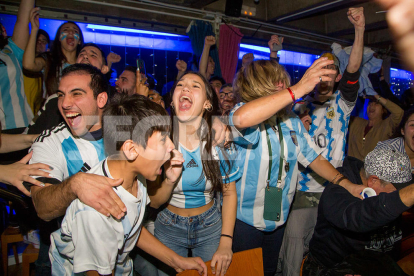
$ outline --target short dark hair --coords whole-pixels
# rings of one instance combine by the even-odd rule
[[[221,87],[220,92],[225,88],[229,87],[232,88],[233,87],[232,83],[228,83],[226,84],[225,84]]]
[[[103,51],[97,44],[93,43],[87,43],[83,45],[80,51],[83,51],[81,50],[88,46],[97,48],[101,53],[102,57],[103,64],[106,65],[107,65],[107,62],[105,54]]]
[[[124,71],[129,71],[133,73],[134,73],[135,76],[137,69],[137,67],[129,65],[125,67]]]
[[[69,66],[62,71],[62,78],[68,75],[72,74],[85,75],[83,74],[90,75],[91,79],[89,86],[93,91],[94,96],[95,100],[99,94],[103,92],[108,92],[108,86],[109,88],[108,82],[104,74],[97,68],[91,65],[87,64],[76,64]]]
[[[141,146],[145,149],[149,138],[157,131],[162,133],[162,135],[169,135],[171,128],[171,121],[169,116],[165,109],[150,100],[144,96],[136,94],[130,96],[123,94],[116,94],[104,110],[102,124],[105,150],[108,156],[117,153],[125,142],[130,139]]]
[[[39,29],[37,34],[37,38],[39,38],[40,35],[46,36],[45,37],[47,41],[48,46],[49,48],[50,41],[50,37],[48,33],[44,30],[43,29]]]
[[[226,81],[221,77],[217,76],[214,76],[210,78],[209,83],[213,81],[216,81],[217,80],[221,82],[223,86],[225,83],[226,85]]]

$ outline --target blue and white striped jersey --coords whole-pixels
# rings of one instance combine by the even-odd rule
[[[181,144],[179,146],[179,151],[183,154],[184,162],[181,176],[177,185],[173,190],[172,197],[169,203],[173,206],[180,208],[197,208],[206,205],[213,199],[214,195],[211,191],[212,190],[212,186],[211,182],[206,180],[203,170],[200,148],[200,145],[191,151],[187,149]],[[240,178],[240,169],[230,160],[230,171],[223,155],[222,149],[218,147],[213,147],[213,158],[216,160],[220,160],[220,167],[223,183],[229,183],[235,181]],[[228,159],[232,159],[232,153],[227,151]]]
[[[3,130],[25,127],[27,127],[34,116],[28,102],[24,90],[24,86],[22,68],[22,62],[24,50],[20,49],[9,37],[8,43],[0,52],[0,119]]]
[[[243,172],[242,177],[236,183],[238,199],[237,214],[237,219],[242,221],[263,231],[272,231],[284,224],[287,219],[291,203],[296,190],[298,171],[298,162],[305,167],[315,160],[320,153],[320,149],[315,145],[298,117],[292,113],[283,116],[281,125],[284,141],[284,162],[289,163],[288,170],[285,170],[286,166],[283,166],[282,175],[282,183],[280,187],[283,191],[283,196],[281,206],[282,213],[279,221],[271,221],[263,219],[265,190],[269,167],[269,151],[267,142],[266,131],[270,138],[272,153],[272,163],[270,183],[270,187],[276,187],[279,173],[280,154],[281,152],[277,127],[276,123],[270,123],[274,118],[256,126],[245,129],[240,132],[234,127],[234,112],[245,103],[238,103],[231,112],[229,118],[229,122],[233,129],[235,135],[234,140],[238,154],[237,163]]]
[[[314,143],[322,149],[321,155],[331,163],[336,168],[341,166],[345,155],[346,137],[348,130],[350,115],[355,105],[355,102],[347,102],[342,96],[338,89],[327,102],[321,103],[317,102],[312,96],[308,95],[303,102],[296,103],[293,111],[297,114],[302,114],[307,110],[312,120],[312,124],[310,125],[309,134],[314,141]],[[309,168],[300,167],[300,174],[298,178],[298,190],[306,192],[312,192],[319,193],[323,192],[324,188],[329,182],[315,173]]]
[[[55,178],[61,181],[81,171],[85,172],[91,169],[96,164],[105,159],[105,154],[101,129],[95,133],[88,133],[82,138],[72,136],[70,130],[64,122],[57,126],[42,132],[35,141],[31,148],[33,154],[30,163],[45,163],[53,168],[50,172],[53,178]],[[99,137],[93,137],[94,134],[98,134]]]
[[[104,275],[111,274],[115,269],[115,276],[122,276],[133,275],[133,263],[131,259],[128,255],[135,247],[140,234],[146,205],[150,202],[145,185],[145,180],[142,176],[138,176],[138,192],[136,197],[131,194],[121,186],[113,188],[127,208],[126,214],[120,221],[112,217],[108,217],[104,216],[94,209],[84,204],[78,199],[74,200],[68,208],[62,223],[61,228],[51,234],[51,246],[49,250],[49,254],[51,261],[53,275],[72,275],[91,270],[98,271],[99,274]],[[88,172],[112,178],[106,160],[99,163]]]

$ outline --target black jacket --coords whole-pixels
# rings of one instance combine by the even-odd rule
[[[317,222],[312,239],[310,243],[310,251],[313,257],[320,263],[329,268],[343,261],[344,257],[363,250],[372,250],[387,253],[396,260],[398,257],[399,245],[403,234],[400,230],[398,216],[409,208],[402,203],[398,191],[390,193],[382,193],[377,196],[362,200],[353,196],[345,189],[339,185],[329,184],[325,189],[321,197],[319,205]],[[338,169],[352,182],[358,184],[362,184],[359,173],[364,162],[352,157],[348,157],[344,159],[343,167]]]

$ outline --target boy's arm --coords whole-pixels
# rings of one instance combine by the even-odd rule
[[[198,271],[200,275],[207,276],[207,268],[204,262],[199,257],[193,258],[185,258],[180,256],[163,244],[143,227],[142,228],[140,235],[138,239],[137,246],[149,254],[155,257],[173,268],[178,272],[181,272],[188,269],[193,269]]]

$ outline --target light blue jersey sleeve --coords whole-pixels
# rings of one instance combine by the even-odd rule
[[[21,66],[22,66],[22,62],[23,58],[24,50],[20,48],[15,44],[11,38],[9,38],[8,41],[8,45],[17,59],[20,65]]]
[[[236,181],[241,178],[242,174],[241,170],[239,168],[237,165],[236,160],[237,156],[237,152],[233,149],[231,151],[216,147],[217,152],[218,152],[220,163],[220,169],[223,181],[223,183],[227,184],[231,182]]]
[[[310,136],[308,132],[305,128],[301,121],[297,116],[296,119],[292,119],[296,126],[295,128],[297,128],[299,133],[296,135],[300,149],[300,153],[298,155],[298,162],[305,167],[306,167],[316,159],[320,154],[322,150],[315,144],[313,140]]]
[[[239,145],[245,146],[250,145],[254,145],[258,143],[260,136],[260,130],[258,125],[247,128],[240,131],[234,126],[234,121],[238,119],[235,119],[234,114],[237,110],[238,109],[246,103],[238,103],[231,111],[229,115],[229,124],[232,128],[232,131],[237,135],[233,135],[234,142]]]

